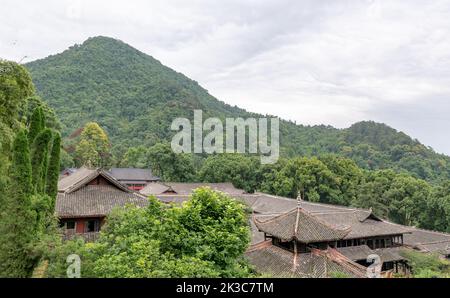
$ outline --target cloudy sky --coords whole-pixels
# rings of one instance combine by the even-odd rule
[[[213,95],[226,102],[255,112],[268,113],[305,124],[328,124],[341,128],[362,120],[373,120],[386,123],[409,134],[442,153],[450,154],[450,1],[374,0],[345,1],[217,0],[141,1],[43,0],[39,1],[1,0],[0,21],[0,58],[26,62],[60,52],[75,43],[81,43],[90,36],[104,35],[120,39],[197,81]]]

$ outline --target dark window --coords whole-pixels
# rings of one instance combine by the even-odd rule
[[[75,229],[75,221],[67,221],[66,224],[66,229]]]
[[[97,220],[90,220],[86,222],[86,232],[98,232],[99,230],[99,221]]]
[[[392,240],[390,239],[386,239],[386,247],[391,247],[392,245]]]

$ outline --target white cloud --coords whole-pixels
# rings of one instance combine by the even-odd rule
[[[281,1],[201,1],[105,1],[74,0],[70,1],[35,1],[3,0],[0,15],[0,56],[17,61],[26,55],[34,59],[61,51],[74,43],[82,43],[88,36],[105,35],[118,38],[153,56],[167,65],[196,80],[218,98],[256,112],[275,114],[305,124],[330,124],[343,128],[357,121],[370,119],[387,122],[431,145],[439,151],[450,154],[450,142],[445,138],[450,121],[441,117],[449,113],[448,98],[450,94],[450,1]]]

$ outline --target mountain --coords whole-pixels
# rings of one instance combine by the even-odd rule
[[[141,145],[150,146],[161,140],[169,140],[174,132],[170,130],[170,124],[175,117],[186,117],[192,119],[194,108],[203,110],[204,117],[262,117],[216,99],[196,82],[165,66],[152,57],[137,50],[121,41],[106,37],[92,37],[80,45],[74,45],[62,53],[25,64],[33,78],[38,94],[45,99],[56,112],[62,123],[63,136],[67,138],[89,121],[96,121],[108,132],[114,147],[114,154],[119,157],[130,147]],[[352,158],[363,168],[369,169],[392,168],[399,171],[407,171],[418,177],[432,181],[450,178],[450,158],[436,153],[410,137],[383,124],[371,122],[359,122],[347,129],[337,129],[330,126],[302,126],[289,121],[280,121],[280,132],[281,152],[283,156],[308,155],[318,155],[326,153],[332,153]]]

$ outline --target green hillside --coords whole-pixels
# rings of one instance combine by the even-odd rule
[[[226,104],[214,98],[196,82],[162,64],[151,56],[145,54],[118,40],[106,37],[94,37],[59,54],[26,64],[33,78],[38,94],[43,97],[56,112],[61,121],[63,135],[66,139],[89,121],[96,121],[106,130],[111,139],[115,156],[118,160],[128,148],[141,145],[150,146],[162,140],[170,140],[173,133],[170,129],[170,124],[175,117],[192,117],[194,109],[202,109],[205,118],[212,116],[222,118],[260,116]],[[281,120],[280,136],[283,156],[312,155],[320,155],[324,153],[332,153],[352,158],[360,166],[367,169],[393,168],[398,171],[407,171],[418,177],[432,181],[450,178],[450,158],[439,154],[407,136],[385,125],[372,122],[364,122],[358,123],[347,129],[341,130],[328,126],[304,126]]]

